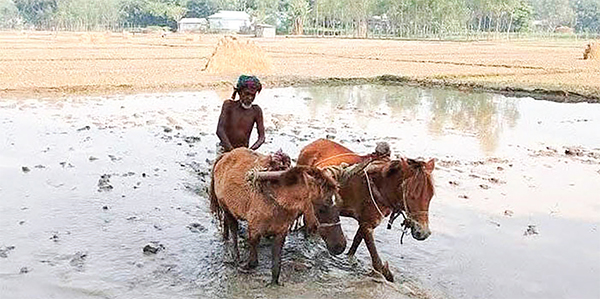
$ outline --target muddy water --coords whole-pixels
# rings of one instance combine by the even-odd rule
[[[397,282],[387,283],[370,270],[370,258],[363,244],[354,259],[329,256],[321,240],[294,233],[288,237],[283,253],[282,288],[264,288],[270,277],[270,241],[261,242],[259,267],[252,275],[238,273],[226,252],[217,227],[208,211],[205,189],[216,140],[214,133],[223,94],[212,92],[157,94],[88,98],[2,100],[0,106],[0,298],[333,298],[599,298],[600,269],[600,203],[598,195],[600,178],[600,105],[555,103],[482,94],[403,87],[355,86],[271,89],[263,91],[255,102],[263,107],[268,140],[260,151],[269,152],[281,148],[296,157],[300,148],[316,138],[329,136],[359,152],[370,152],[377,141],[388,141],[397,155],[438,159],[434,174],[437,190],[430,209],[432,236],[421,243],[406,236],[401,246],[399,227],[376,229],[377,246],[383,259],[389,262]],[[352,219],[343,219],[343,227],[350,241],[358,226]],[[153,242],[161,248],[156,254],[145,254],[142,249]]]

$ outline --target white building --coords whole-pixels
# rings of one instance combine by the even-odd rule
[[[257,24],[255,27],[255,37],[275,38],[276,34],[276,30],[275,26],[270,25],[266,24]]]
[[[219,12],[208,17],[209,27],[211,31],[217,31],[240,32],[246,32],[250,30],[251,25],[250,16],[246,12],[238,11],[219,11]]]
[[[178,21],[178,32],[191,32],[206,31],[208,28],[208,22],[206,19],[202,18],[182,18],[182,19]]]

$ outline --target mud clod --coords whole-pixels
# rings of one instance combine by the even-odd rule
[[[164,245],[161,244],[157,242],[150,242],[150,243],[144,246],[143,249],[144,254],[155,254],[159,252],[160,251],[165,249]]]
[[[57,233],[55,233],[50,237],[50,241],[51,240],[55,242],[58,242],[59,241],[59,237]]]
[[[196,233],[206,232],[207,230],[204,226],[198,223],[190,223],[187,227],[191,232]]]
[[[568,148],[565,150],[565,154],[568,155],[572,155],[581,156],[582,154],[581,150],[572,148]]]
[[[190,144],[193,143],[201,142],[201,138],[200,137],[192,136],[186,136],[188,137],[184,137],[184,141]]]
[[[535,235],[539,234],[539,233],[537,229],[536,225],[528,225],[528,227],[524,233],[524,236],[528,236]]]
[[[71,168],[75,167],[70,163],[66,162],[61,162],[59,163],[63,168],[66,167]]]
[[[88,256],[87,253],[77,252],[73,255],[73,256],[69,262],[70,265],[75,268],[79,271],[83,271],[84,270],[85,260],[87,257]]]
[[[6,247],[0,247],[0,258],[7,258],[9,252],[15,249],[15,246],[8,246]]]
[[[109,191],[113,189],[113,187],[110,183],[110,179],[111,175],[107,174],[103,174],[100,178],[98,184],[99,189],[98,190],[99,192],[106,191],[104,192]]]

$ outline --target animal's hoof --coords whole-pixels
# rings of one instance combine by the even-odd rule
[[[381,272],[386,279],[387,280],[390,282],[394,282],[394,278],[393,275],[389,269],[389,265],[387,261],[384,266],[381,270]]]
[[[267,287],[276,287],[283,286],[283,283],[281,283],[277,281],[273,281],[269,282],[266,286]]]
[[[253,263],[247,262],[238,267],[238,270],[243,273],[248,273],[253,269],[257,267],[257,263]]]

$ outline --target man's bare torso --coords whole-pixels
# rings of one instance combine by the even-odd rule
[[[250,109],[244,109],[238,101],[227,100],[225,104],[228,121],[225,125],[225,132],[231,144],[234,148],[241,147],[248,147],[251,133],[259,113],[257,105],[253,105]]]

